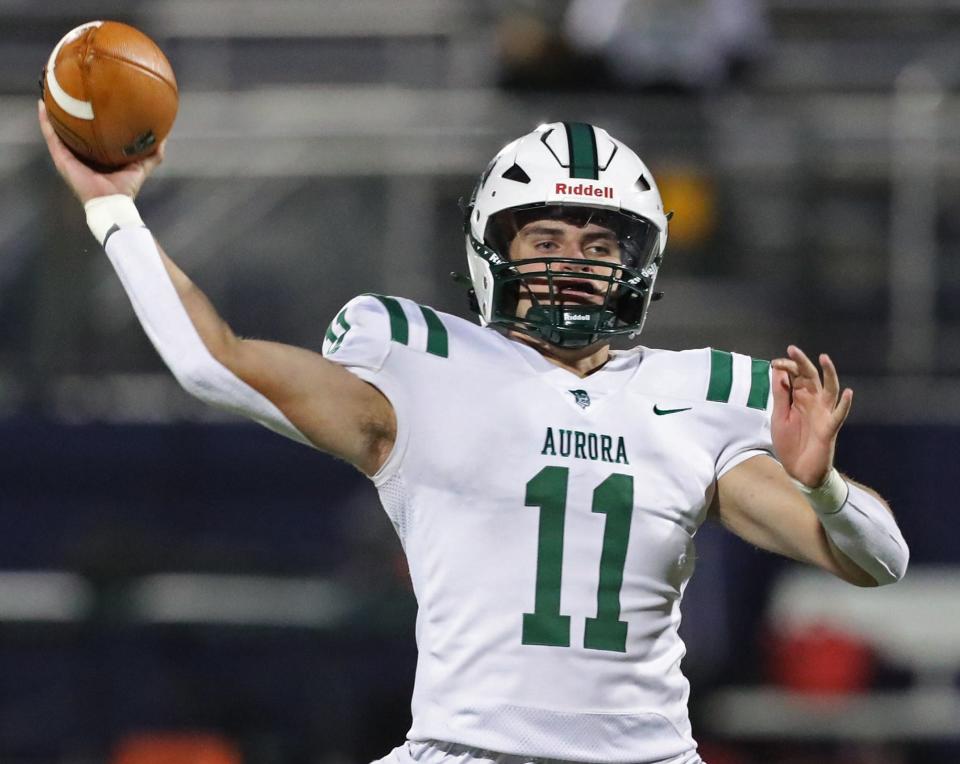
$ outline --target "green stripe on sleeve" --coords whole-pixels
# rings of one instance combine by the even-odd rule
[[[751,384],[747,404],[748,407],[762,410],[766,409],[770,386],[769,371],[770,363],[764,360],[752,359],[751,364]]]
[[[598,165],[596,141],[593,127],[587,123],[572,122],[564,123],[568,137],[569,153],[569,169],[571,178],[577,178],[598,179]]]
[[[393,298],[374,294],[370,296],[373,296],[383,304],[389,315],[392,340],[404,345],[408,345],[409,333],[409,325],[408,320],[399,302]]]
[[[337,335],[333,332],[332,323],[327,329],[325,334],[325,338],[329,341],[333,343],[337,341]]]
[[[717,402],[728,402],[731,393],[733,380],[733,360],[730,352],[711,349],[711,368],[709,385],[707,395],[707,400]]]
[[[444,358],[448,357],[448,333],[442,322],[436,314],[431,308],[424,306],[419,306],[426,322],[428,332],[426,349],[428,353]]]

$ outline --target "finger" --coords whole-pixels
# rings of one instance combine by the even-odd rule
[[[820,375],[818,370],[811,360],[801,349],[794,345],[790,345],[787,350],[789,357],[798,364],[799,370],[799,376],[809,380],[814,381],[819,385],[820,381]]]
[[[791,376],[794,377],[799,376],[799,367],[797,363],[791,359],[787,358],[779,358],[772,361],[771,364],[773,368],[785,371]]]
[[[45,106],[42,100],[38,100],[38,116],[41,132],[49,147],[51,143],[51,137],[55,137],[53,129],[46,112]]]
[[[55,152],[61,140],[56,134],[52,124],[49,119],[45,106],[42,100],[38,100],[38,115],[41,132],[52,155]]]
[[[823,388],[832,403],[836,404],[840,390],[838,374],[835,366],[830,358],[826,353],[819,356],[819,361],[823,370]]]
[[[847,388],[843,390],[836,408],[832,414],[831,421],[834,428],[834,432],[838,431],[844,423],[852,407],[853,392],[851,388]]]
[[[155,152],[141,160],[142,167],[147,175],[148,175],[158,166],[164,161],[164,149],[165,141],[163,141]]]
[[[44,103],[41,99],[38,103],[38,113],[41,131],[55,165],[61,173],[72,163],[80,164],[63,141],[56,133],[48,117]]]

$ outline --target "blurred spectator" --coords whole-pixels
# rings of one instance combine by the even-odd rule
[[[603,59],[592,52],[576,51],[563,35],[564,20],[567,10],[567,3],[538,0],[511,1],[497,4],[499,18],[495,29],[500,68],[499,81],[503,87],[511,88],[554,89],[558,90],[605,89],[613,84]]]
[[[509,87],[557,87],[571,89],[636,89],[663,88],[698,91],[714,88],[740,76],[761,57],[769,34],[764,8],[757,0],[572,0],[567,4],[530,2],[510,3],[497,30],[502,66],[502,84]]]
[[[564,21],[564,33],[574,50],[600,54],[617,81],[628,87],[665,85],[694,89],[710,88],[719,85],[740,72],[760,56],[768,32],[762,6],[755,0],[572,0]]]

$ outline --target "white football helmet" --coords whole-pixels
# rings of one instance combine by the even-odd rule
[[[667,219],[654,178],[639,156],[601,128],[584,123],[560,122],[543,125],[506,146],[497,154],[479,180],[466,211],[465,232],[470,281],[481,323],[507,326],[540,337],[561,347],[582,347],[619,334],[637,335],[642,328],[667,240]],[[621,264],[611,272],[608,261],[549,257],[523,260],[525,265],[542,264],[542,269],[520,273],[509,260],[509,241],[524,223],[541,218],[571,219],[579,225],[594,223],[612,229],[620,242]],[[558,262],[594,266],[599,274],[585,276],[595,283],[594,293],[603,295],[602,305],[562,305],[552,284]],[[522,319],[515,313],[521,289],[534,303]],[[527,283],[531,278],[548,285],[547,299],[537,299]]]

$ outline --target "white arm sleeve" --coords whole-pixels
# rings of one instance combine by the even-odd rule
[[[130,198],[103,197],[87,203],[88,223],[95,236],[101,241],[146,334],[168,367],[184,389],[204,402],[250,418],[276,432],[310,446],[310,442],[274,404],[216,360],[206,347],[188,315],[164,266],[158,248],[150,231],[135,222],[140,219]]]
[[[856,485],[844,480],[834,469],[820,488],[814,489],[798,486],[816,512],[823,528],[836,547],[881,585],[893,583],[901,579],[905,573],[909,562],[909,549],[892,515],[876,497]]]

